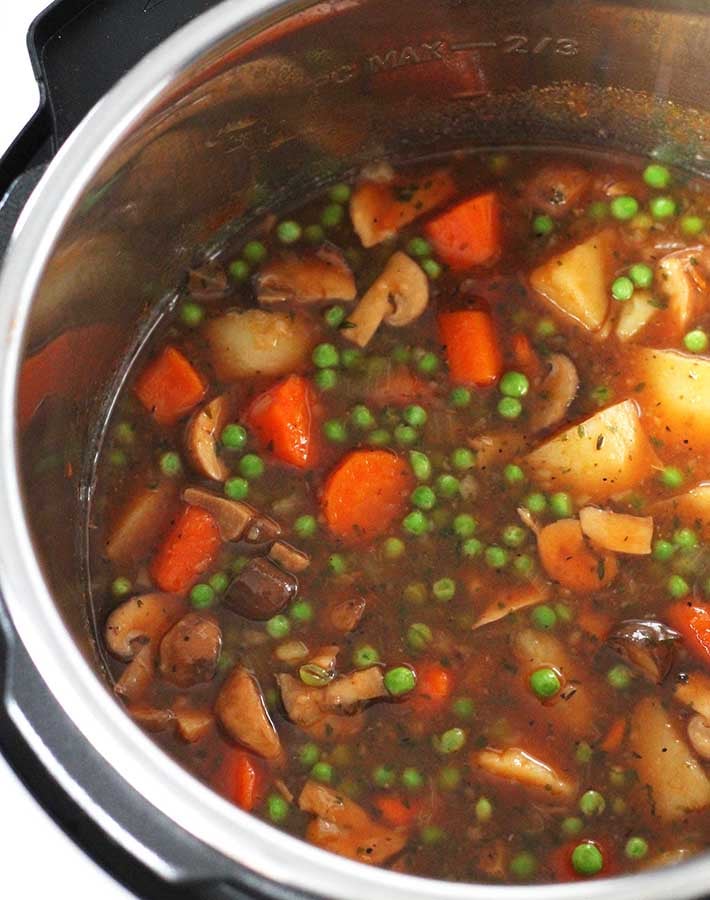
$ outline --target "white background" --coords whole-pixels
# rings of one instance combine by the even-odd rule
[[[129,895],[112,881],[72,843],[35,802],[0,756],[0,797],[3,803],[0,818],[0,846],[2,850],[2,896],[11,900],[22,897],[38,900],[52,897],[76,900],[129,900]],[[26,48],[26,31],[32,19],[48,4],[49,0],[2,0],[0,14],[0,156],[30,116],[38,103],[38,94]]]

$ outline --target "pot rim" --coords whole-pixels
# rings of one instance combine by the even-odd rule
[[[464,884],[427,879],[366,866],[326,852],[274,828],[230,804],[172,760],[129,719],[76,646],[52,600],[35,553],[23,509],[16,428],[16,398],[23,337],[32,302],[46,262],[69,215],[100,166],[156,99],[201,55],[238,30],[256,26],[270,13],[288,14],[312,5],[302,0],[227,0],[178,31],[141,61],[94,107],[57,154],[23,211],[12,237],[0,277],[0,340],[4,349],[0,363],[0,445],[8,449],[0,460],[0,507],[5,513],[0,520],[0,581],[11,620],[48,688],[93,748],[144,798],[190,835],[266,878],[314,894],[346,900],[371,896],[387,896],[389,900],[465,900],[592,900],[613,894],[616,900],[696,897],[705,891],[709,869],[704,855],[681,865],[645,873],[581,883],[510,886]],[[96,818],[106,818],[99,810],[91,811]],[[52,768],[47,752],[43,760]]]

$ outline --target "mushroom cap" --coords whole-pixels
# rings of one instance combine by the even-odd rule
[[[217,523],[223,541],[235,541],[241,539],[250,524],[258,515],[257,511],[247,504],[221,496],[199,488],[190,487],[183,492],[182,499],[190,505],[204,509],[212,515]]]
[[[212,616],[193,612],[186,615],[173,625],[163,638],[160,645],[160,672],[164,678],[182,688],[188,688],[200,683],[208,682],[214,677],[222,646],[222,634],[220,626]]]
[[[341,251],[332,244],[326,243],[314,252],[299,253],[285,252],[264,264],[255,279],[256,296],[260,303],[267,305],[289,302],[300,305],[339,301],[350,302],[356,298],[355,278]]]
[[[579,386],[579,377],[575,366],[568,356],[560,353],[553,353],[548,360],[549,370],[543,379],[539,389],[538,394],[542,399],[537,402],[530,418],[530,428],[534,431],[542,430],[557,424],[562,421],[569,407],[576,397]]]
[[[224,461],[219,457],[217,443],[219,435],[227,423],[230,410],[226,394],[212,400],[195,413],[190,419],[186,427],[185,440],[188,458],[195,469],[206,478],[222,482],[229,477],[230,470]]]
[[[250,750],[267,759],[274,759],[281,755],[281,746],[278,734],[266,708],[260,686],[255,676],[243,666],[236,666],[222,686],[215,705],[215,714],[219,722],[230,737]]]
[[[385,316],[386,324],[396,327],[406,326],[420,317],[428,305],[429,295],[429,288],[427,276],[418,264],[399,250],[390,259],[380,278],[384,278],[387,284],[390,304],[393,308],[392,312]]]
[[[130,661],[143,645],[158,642],[179,617],[185,612],[185,601],[176,595],[164,593],[151,593],[132,597],[122,603],[112,611],[106,622],[105,631],[106,646],[113,655],[125,661]]]

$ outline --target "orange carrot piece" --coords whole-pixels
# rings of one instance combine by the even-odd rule
[[[600,749],[607,753],[617,752],[620,748],[626,733],[627,721],[625,717],[619,717],[613,722],[606,735],[600,744]]]
[[[442,707],[451,695],[454,685],[454,680],[452,672],[438,663],[434,662],[429,662],[416,667],[417,681],[416,686],[409,703],[418,713],[433,713]]]
[[[204,398],[208,387],[200,375],[182,353],[175,348],[169,346],[154,360],[146,367],[137,380],[135,387],[135,391],[140,401],[160,425],[172,425],[176,423],[194,408]]]
[[[577,622],[581,629],[601,642],[605,640],[611,631],[613,623],[612,617],[608,613],[592,608],[588,607],[579,611],[577,617]]]
[[[698,659],[706,664],[710,663],[710,608],[696,600],[684,600],[673,604],[666,610],[666,621],[681,634],[688,650]]]
[[[221,774],[225,791],[230,800],[245,811],[252,811],[260,801],[263,795],[265,778],[263,768],[253,756],[243,750],[235,749],[228,755],[222,768]]]
[[[529,338],[524,332],[517,332],[512,336],[511,343],[512,355],[516,367],[532,377],[540,376],[542,370],[541,361],[533,347]]]
[[[346,541],[355,542],[373,538],[386,532],[395,518],[403,512],[406,500],[413,486],[413,478],[406,462],[392,452],[384,450],[357,450],[348,454],[329,475],[323,491],[322,506],[325,519],[332,534]]]
[[[246,413],[246,421],[262,444],[269,447],[278,459],[302,469],[309,469],[318,464],[319,453],[314,408],[315,401],[311,387],[306,379],[298,375],[292,375],[255,398]]]
[[[421,810],[421,802],[412,799],[402,800],[398,795],[382,793],[376,795],[372,801],[386,823],[394,827],[410,826]]]
[[[453,269],[460,270],[492,262],[501,254],[501,235],[500,206],[497,194],[493,192],[487,192],[467,199],[431,220],[424,229],[438,256]]]
[[[575,519],[562,519],[544,527],[538,534],[538,551],[543,568],[551,578],[570,590],[582,592],[591,591],[606,586],[614,580],[618,569],[616,558],[613,554],[601,550],[597,556],[586,545],[579,521]]]
[[[480,387],[490,386],[500,378],[503,370],[503,359],[496,328],[489,312],[482,310],[464,310],[442,313],[438,317],[438,325],[440,336],[445,348],[451,379],[457,383],[471,383]]]
[[[162,590],[177,593],[187,590],[214,561],[221,544],[221,539],[218,526],[212,515],[202,508],[186,505],[156,552],[151,565],[151,576],[156,585]]]

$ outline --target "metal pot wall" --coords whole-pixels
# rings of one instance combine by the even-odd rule
[[[381,156],[402,159],[473,145],[561,144],[653,154],[709,175],[710,18],[703,0],[409,0],[334,0],[324,3],[227,0],[171,37],[136,66],[91,112],[57,155],[24,209],[8,250],[0,283],[0,335],[5,346],[0,371],[0,567],[6,619],[5,701],[12,719],[52,777],[107,835],[171,884],[200,883],[217,896],[318,896],[332,898],[475,898],[479,900],[695,897],[706,891],[710,860],[703,856],[673,868],[610,881],[539,887],[493,887],[434,882],[357,865],[304,844],[233,808],[171,761],[124,715],[103,682],[87,605],[85,556],[91,466],[105,417],[128,360],[165,307],[196,246],[207,257],[238,236],[239,229],[267,207],[286,206],[315,187]]]

